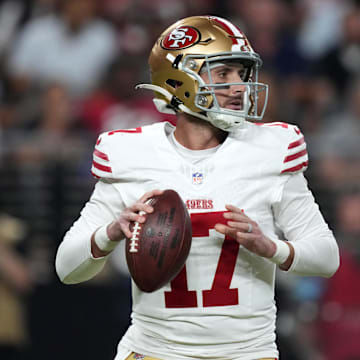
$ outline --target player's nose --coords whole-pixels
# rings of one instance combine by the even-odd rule
[[[231,94],[243,93],[246,89],[246,85],[243,83],[243,79],[241,78],[240,74],[234,72],[231,76],[229,80],[232,85],[230,85],[230,90]]]
[[[234,83],[236,84],[230,85],[230,91],[231,95],[235,95],[240,93],[244,93],[246,90],[246,85],[242,84],[238,84]]]

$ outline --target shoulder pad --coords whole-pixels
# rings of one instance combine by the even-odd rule
[[[105,142],[102,138],[106,136],[106,133],[99,135],[98,139],[97,139],[93,154],[93,160],[92,165],[91,172],[94,177],[98,179],[103,178],[112,178],[112,168],[111,163],[106,146]]]
[[[308,158],[305,140],[303,135],[297,126],[282,122],[274,122],[270,123],[255,123],[255,125],[271,130],[272,135],[276,141],[280,146],[280,155],[279,162],[281,174],[288,174],[301,172],[305,171],[308,165]]]
[[[117,134],[124,134],[141,133],[143,128],[139,127],[135,129],[119,130],[115,130],[107,132],[100,134],[96,142],[93,154],[93,160],[92,165],[91,172],[94,177],[98,179],[103,178],[114,178],[114,169],[112,155],[114,155],[111,150],[113,146],[114,141],[112,135]]]
[[[289,130],[290,134],[288,141],[288,145],[283,158],[283,163],[281,173],[296,173],[303,172],[307,169],[308,165],[308,156],[306,147],[306,143],[303,135],[297,126],[293,125],[289,125]]]

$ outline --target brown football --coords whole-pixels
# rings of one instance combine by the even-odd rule
[[[132,226],[132,238],[126,240],[126,257],[129,270],[133,280],[140,289],[145,292],[152,292],[162,287],[174,278],[182,268],[190,251],[192,236],[191,220],[188,212],[186,206],[176,191],[172,190],[165,190],[161,195],[155,196],[148,200],[150,205],[154,208],[153,212],[146,215],[146,221],[142,224],[135,222]]]

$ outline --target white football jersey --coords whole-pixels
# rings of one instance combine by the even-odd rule
[[[328,275],[332,270],[323,269],[328,265],[329,258],[336,261],[337,251],[336,242],[323,219],[301,173],[306,169],[308,162],[304,137],[296,126],[283,123],[255,124],[246,122],[244,128],[235,134],[230,134],[222,145],[198,161],[191,161],[178,152],[169,139],[169,135],[175,129],[168,123],[159,123],[131,130],[111,131],[100,135],[95,148],[92,173],[108,186],[113,203],[115,217],[125,207],[130,206],[146,192],[155,188],[176,190],[185,202],[191,215],[193,236],[190,253],[185,265],[178,275],[166,286],[152,293],[145,293],[139,290],[134,283],[132,289],[133,301],[132,324],[120,343],[116,360],[125,358],[129,350],[158,358],[174,360],[199,358],[206,359],[252,360],[264,357],[278,357],[275,341],[275,327],[276,309],[274,298],[275,264],[246,250],[235,241],[215,231],[215,223],[226,223],[223,214],[226,210],[225,205],[230,203],[243,210],[245,214],[258,223],[263,232],[271,239],[279,239],[279,234],[284,234],[287,240],[294,242],[295,258],[290,271],[302,274]],[[86,278],[81,273],[86,256],[70,259],[76,251],[71,251],[65,256],[65,249],[59,252],[58,268],[69,266],[62,277],[73,275],[73,282],[80,282]],[[81,225],[76,224],[66,237],[74,237]],[[316,256],[327,257],[319,263],[313,263]],[[87,221],[91,234],[97,227]],[[86,218],[89,211],[85,209],[81,218]],[[110,222],[104,214],[103,223]],[[60,263],[67,257],[66,266]]]
[[[164,127],[171,131],[168,124],[160,123],[128,132],[114,131],[103,134],[98,138],[92,171],[96,176],[117,179],[115,185],[126,205],[130,206],[145,192],[155,188],[176,190],[188,206],[192,221],[193,239],[190,254],[183,269],[177,277],[167,286],[153,293],[144,293],[133,285],[133,326],[122,341],[124,345],[139,352],[156,353],[160,347],[179,344],[179,353],[191,356],[221,353],[225,350],[263,346],[267,356],[277,356],[274,345],[275,316],[274,291],[275,265],[266,259],[254,255],[240,246],[236,241],[216,232],[213,227],[217,223],[224,223],[225,204],[231,204],[243,209],[248,216],[259,223],[262,229],[269,237],[276,238],[271,204],[279,200],[286,176],[278,176],[293,171],[302,171],[307,165],[306,151],[302,136],[296,127],[284,124],[274,127],[247,124],[247,129],[240,132],[237,138],[230,135],[216,153],[199,165],[194,165],[181,157],[170,143]]]

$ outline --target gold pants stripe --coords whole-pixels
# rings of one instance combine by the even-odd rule
[[[161,360],[159,359],[135,353],[131,353],[129,357],[126,358],[126,360]],[[259,360],[278,360],[275,358],[263,358],[261,359],[256,359]]]

